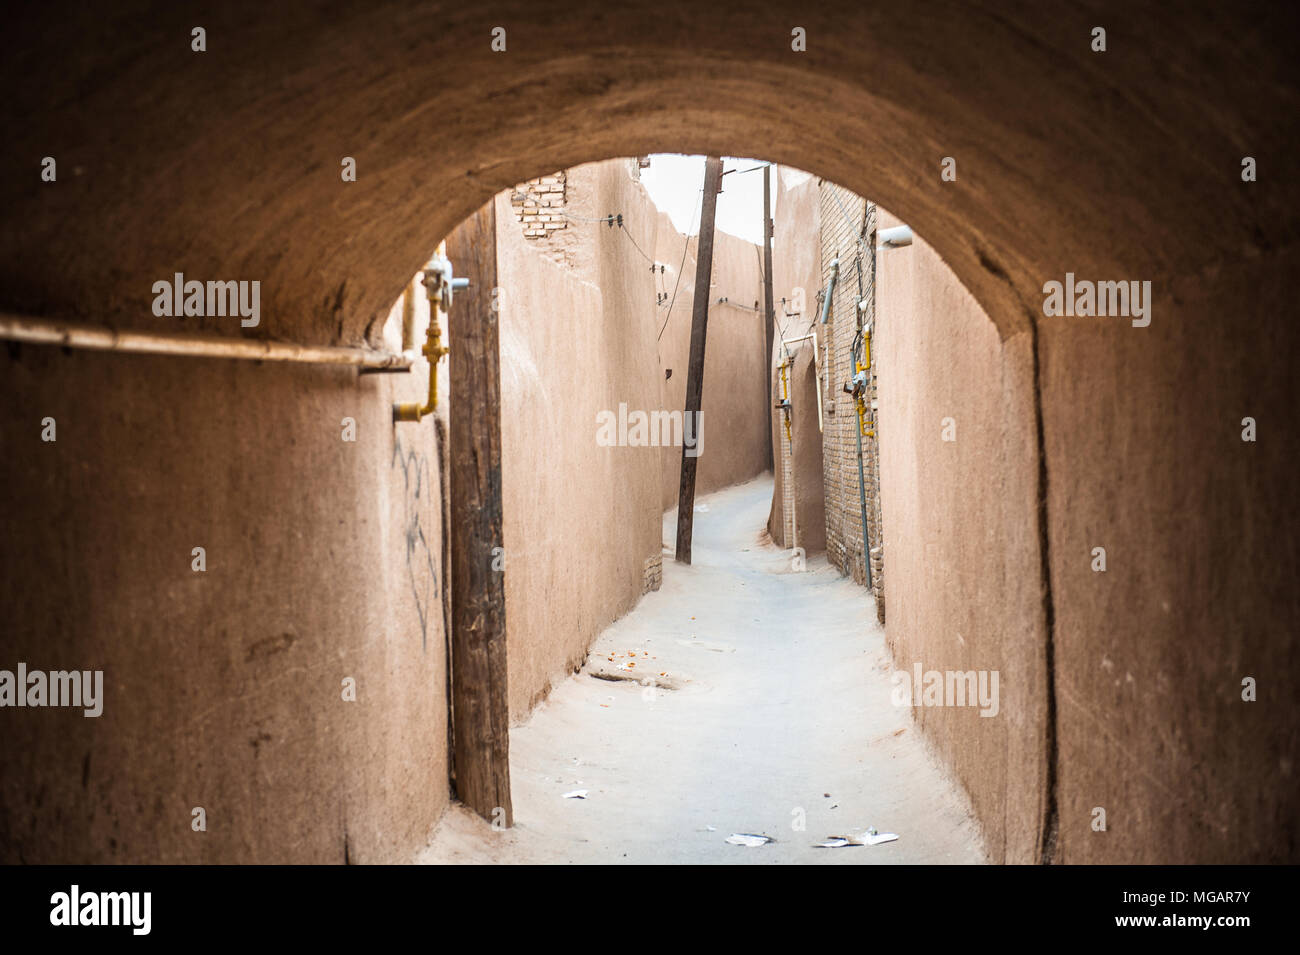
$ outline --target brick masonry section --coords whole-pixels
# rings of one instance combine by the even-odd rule
[[[883,570],[878,439],[880,424],[874,359],[870,370],[865,435],[860,435],[860,422],[855,400],[842,389],[854,376],[853,345],[860,328],[865,336],[875,332],[875,205],[847,190],[824,181],[819,186],[821,233],[822,284],[816,303],[819,316],[835,259],[839,260],[839,272],[827,324],[820,327],[823,356],[822,385],[826,416],[823,437],[827,555],[831,563],[863,585],[867,585],[866,554],[870,551],[872,586],[880,622],[884,622]],[[859,473],[858,437],[861,437],[862,484],[865,494],[869,547],[864,548]]]
[[[573,252],[565,234],[569,221],[566,216],[567,176],[565,170],[517,184],[511,192],[511,204],[517,218],[523,228],[525,238],[543,246],[544,253],[553,260],[568,267],[574,267]]]
[[[645,560],[643,568],[643,574],[642,595],[646,594],[660,589],[662,582],[662,555],[656,555]]]

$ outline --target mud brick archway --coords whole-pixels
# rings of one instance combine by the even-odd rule
[[[1030,402],[1039,459],[1037,525],[1015,531],[1038,540],[1042,566],[1024,585],[1041,596],[1041,621],[1025,638],[1036,648],[1035,707],[1025,715],[1033,745],[1002,752],[965,780],[977,799],[1035,823],[1003,837],[1008,858],[1098,860],[1136,857],[1081,838],[1055,846],[1058,823],[1120,795],[1168,860],[1295,856],[1294,784],[1261,791],[1259,777],[1295,777],[1296,730],[1230,704],[1233,674],[1256,675],[1262,692],[1294,694],[1297,552],[1292,440],[1297,346],[1294,313],[1300,186],[1292,173],[1300,100],[1289,72],[1296,15],[1284,6],[1190,2],[1164,12],[1127,3],[899,4],[825,3],[812,8],[687,0],[634,4],[501,0],[472,5],[341,2],[322,7],[229,1],[205,11],[127,0],[108,13],[82,4],[46,4],[11,16],[4,67],[6,140],[0,183],[0,309],[148,329],[152,283],[175,272],[262,281],[260,338],[353,345],[376,341],[383,316],[437,241],[503,187],[583,161],[661,151],[757,156],[809,170],[879,201],[931,243],[988,313],[1005,347],[1030,353]],[[1153,283],[1150,327],[1043,316],[1042,285],[1066,275]],[[1112,720],[1099,662],[1110,639],[1140,646],[1170,731]],[[1185,826],[1163,811],[1172,782],[1156,772],[1115,775],[1111,755],[1120,750],[1138,765],[1174,754],[1217,811]],[[1076,546],[1095,527],[1110,528],[1111,562],[1127,551],[1100,604],[1077,581],[1088,552]],[[6,549],[5,575],[14,594],[24,587],[21,549]],[[1260,440],[1243,456],[1236,421],[1248,415],[1259,421]],[[58,157],[58,187],[40,182],[43,156]],[[69,607],[70,627],[94,614],[93,602]],[[39,507],[41,483],[9,495]],[[356,159],[357,181],[340,182],[342,158]],[[1257,159],[1258,181],[1242,182],[1243,157]],[[206,53],[190,49],[192,27],[206,29]],[[791,50],[792,28],[806,30],[807,52]],[[940,178],[943,157],[956,158],[956,182]],[[1108,30],[1105,53],[1091,49],[1096,26]],[[506,29],[506,51],[492,51],[493,27]],[[996,614],[1001,594],[985,593],[983,612]],[[238,334],[218,319],[194,327]]]

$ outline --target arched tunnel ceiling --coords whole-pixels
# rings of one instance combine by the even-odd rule
[[[261,280],[262,324],[246,334],[314,342],[359,343],[369,335],[439,238],[496,191],[528,177],[590,160],[660,151],[756,156],[803,168],[854,189],[902,216],[938,250],[1007,336],[1041,312],[1043,282],[1071,271],[1083,277],[1162,280],[1269,253],[1297,237],[1297,187],[1290,171],[1299,101],[1288,71],[1297,18],[1286,7],[1194,2],[1161,11],[1132,3],[827,3],[812,7],[684,0],[613,4],[535,0],[463,4],[224,2],[204,12],[169,3],[125,0],[112,6],[46,4],[10,18],[3,65],[7,142],[0,185],[0,307],[12,311],[175,331],[177,320],[151,315],[152,284],[182,271],[188,278]],[[190,326],[239,334],[237,321],[186,319]],[[1260,182],[1242,183],[1239,164],[1247,154],[1259,161]],[[57,183],[39,180],[44,155],[58,159]],[[207,53],[190,51],[193,26],[207,29]],[[940,160],[955,157],[958,181],[940,181]],[[1107,28],[1107,52],[1089,48],[1094,25]],[[358,181],[341,181],[342,157],[356,157]],[[794,26],[807,30],[807,53],[791,52]],[[494,26],[506,28],[506,52],[489,48]]]

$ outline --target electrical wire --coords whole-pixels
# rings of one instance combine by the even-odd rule
[[[746,306],[730,300],[729,297],[721,297],[715,304],[724,305],[738,309],[761,313],[761,308],[753,306]]]
[[[832,197],[839,209],[846,223],[855,229],[854,238],[859,247],[863,251],[869,251],[866,245],[859,234],[838,196],[837,191],[840,187],[836,186],[832,183],[830,192]]]
[[[617,223],[619,229],[626,237],[638,254],[653,266],[659,266],[658,262],[646,253],[632,237],[626,223],[621,214],[614,214],[601,218],[592,218],[579,216],[565,212],[559,213],[571,220],[592,223]],[[658,272],[656,267],[653,271]]]
[[[563,211],[557,212],[566,218],[584,222],[595,223],[606,223],[614,221],[615,215],[612,214],[602,218],[590,218],[579,216]]]
[[[774,164],[769,163],[765,163],[743,170],[738,170],[734,169],[724,172],[723,175],[731,174],[733,173],[742,174],[769,168]]]
[[[620,224],[619,228],[626,236],[638,253],[652,265],[657,265],[658,263],[644,252],[631,236],[629,231],[626,229],[625,224]]]
[[[660,264],[645,253],[632,237],[620,214],[613,214],[599,218],[589,218],[562,211],[559,214],[570,220],[591,223],[613,223],[617,221],[619,229],[624,233],[628,240],[640,255],[653,266]],[[689,250],[690,232],[684,236],[683,255],[677,271],[677,275],[672,295],[667,304],[667,309],[664,322],[657,337],[657,341],[661,339],[671,315],[679,289],[686,256]],[[743,170],[731,170],[727,172],[745,173],[770,168],[771,164],[762,164]],[[752,307],[726,302],[736,308],[758,312],[762,310]],[[703,193],[703,187],[697,191]],[[693,224],[692,231],[697,227]]]
[[[684,237],[683,255],[677,272],[677,276],[672,297],[668,304],[666,316],[663,324],[657,337],[657,341],[661,340],[665,329],[671,316],[673,305],[677,296],[679,286],[684,267],[685,260],[689,247],[689,240],[690,236],[688,232]],[[702,195],[704,190],[702,186],[698,191]]]
[[[617,223],[618,227],[625,235],[639,254],[654,266],[658,264],[654,259],[646,254],[631,236],[626,227],[626,222],[621,220],[622,214],[613,214],[600,218],[588,218],[561,211],[559,214],[566,218],[578,221],[592,223]]]

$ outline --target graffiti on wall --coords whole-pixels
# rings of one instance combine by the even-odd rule
[[[400,467],[404,478],[403,499],[403,532],[405,540],[405,557],[412,594],[416,605],[422,636],[422,649],[427,649],[427,636],[429,615],[438,593],[438,576],[422,515],[435,501],[435,489],[427,456],[416,451],[405,449],[399,436],[395,440],[393,459],[389,467]]]

